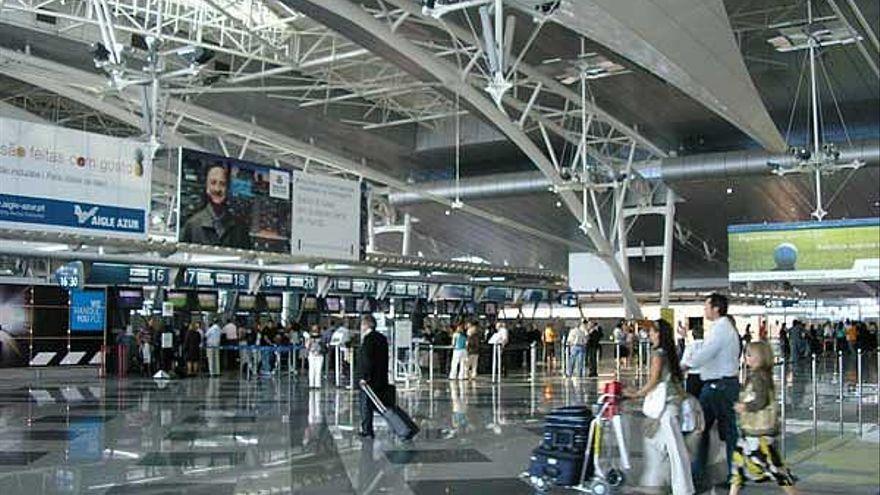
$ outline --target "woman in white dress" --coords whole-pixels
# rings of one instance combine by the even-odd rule
[[[625,393],[629,398],[645,398],[643,410],[646,416],[644,426],[644,468],[640,484],[644,487],[656,488],[670,485],[673,495],[691,495],[695,492],[692,481],[689,456],[681,429],[681,403],[684,396],[682,371],[679,363],[672,325],[662,319],[656,321],[649,331],[649,339],[652,346],[650,375],[645,386],[634,392]]]

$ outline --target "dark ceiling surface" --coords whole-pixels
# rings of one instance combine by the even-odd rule
[[[592,81],[589,88],[597,103],[624,123],[634,126],[659,146],[682,155],[756,147],[745,134],[659,78],[586,39],[582,49],[601,53],[626,67],[630,73]],[[200,96],[195,102],[245,119],[252,114],[259,124],[301,139],[357,159],[364,157],[380,170],[400,178],[414,177],[413,169],[453,170],[453,152],[443,148],[421,153],[415,152],[416,126],[366,132],[338,121],[342,116],[334,110],[304,109],[293,103],[269,99],[261,95]],[[707,181],[675,184],[675,191],[683,200],[676,211],[680,222],[707,240],[723,254],[726,244],[726,225],[738,223],[807,220],[815,200],[810,176],[763,177],[726,181]],[[784,136],[791,122],[791,144],[803,140],[807,130],[805,89],[795,98],[802,75],[804,52],[777,53],[766,40],[778,33],[768,25],[805,18],[804,0],[724,0],[754,84]],[[546,267],[565,272],[570,246],[524,235],[460,212],[445,213],[446,208],[431,203],[404,207],[421,221],[415,225],[413,252],[422,251],[425,256],[479,256],[494,263]],[[853,139],[880,139],[880,85],[852,44],[822,49],[820,69],[821,110],[825,132],[836,139],[845,140],[844,128]],[[473,205],[589,247],[571,214],[555,205],[557,199],[549,193],[471,201]],[[834,174],[825,179],[825,196],[832,218],[878,216],[880,171],[874,168]],[[27,42],[35,55],[61,61],[88,70],[95,70],[83,45],[0,23],[0,46],[21,49]],[[462,147],[463,176],[534,169],[514,146],[503,141]],[[564,27],[550,23],[543,27],[539,40],[525,58],[550,76],[558,76],[564,67],[546,60],[575,58],[581,50],[581,41]],[[689,250],[675,254],[683,272],[723,273],[717,262],[707,262]],[[880,1],[856,0],[876,33],[880,28]],[[531,19],[518,19],[516,41],[522,45],[532,28]],[[384,233],[378,244],[392,251],[399,250],[399,237]],[[654,237],[656,228],[638,224],[633,239]],[[831,14],[826,2],[815,2],[819,17]]]

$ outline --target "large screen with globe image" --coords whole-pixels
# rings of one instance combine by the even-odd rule
[[[728,226],[729,277],[731,282],[766,281],[880,280],[880,218],[830,220],[819,222],[773,223],[738,225]]]

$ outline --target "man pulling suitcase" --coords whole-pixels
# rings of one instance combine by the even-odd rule
[[[374,438],[373,419],[373,412],[377,411],[384,417],[396,435],[407,440],[415,436],[419,430],[408,415],[396,406],[396,389],[388,383],[388,343],[386,337],[375,330],[376,323],[374,318],[370,315],[364,315],[361,320],[361,344],[359,360],[359,382],[361,390],[361,425],[359,436]]]

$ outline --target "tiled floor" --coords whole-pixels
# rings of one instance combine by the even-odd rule
[[[536,383],[514,375],[498,386],[484,379],[462,383],[442,380],[399,388],[399,403],[419,424],[423,432],[410,444],[391,439],[383,420],[377,420],[377,439],[363,441],[353,433],[359,420],[357,396],[348,390],[329,387],[311,392],[295,376],[248,381],[231,375],[218,379],[189,379],[160,384],[149,379],[10,382],[0,378],[0,491],[1,495],[173,493],[222,495],[276,493],[317,494],[372,493],[407,494],[526,494],[534,491],[517,476],[527,467],[531,449],[539,443],[543,414],[557,405],[595,402],[603,380],[566,380],[541,373]],[[836,376],[832,371],[821,375],[820,430],[813,435],[809,370],[794,372],[787,392],[789,424],[785,448],[807,493],[878,494],[876,474],[880,468],[874,432],[861,442],[853,440],[858,415],[853,387],[846,385],[844,438],[839,436]],[[641,446],[639,416],[629,409],[625,416],[625,428],[635,466],[628,479],[638,481]],[[863,428],[867,433],[876,423],[877,407],[873,389],[863,388]],[[763,486],[748,493],[771,493]],[[627,373],[626,380],[637,381],[639,376]],[[623,492],[634,492],[631,482]]]

